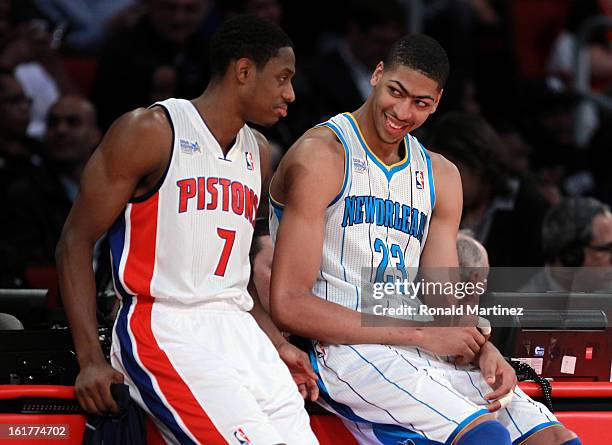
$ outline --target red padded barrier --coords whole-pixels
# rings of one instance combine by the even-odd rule
[[[551,382],[552,392],[552,397],[612,397],[612,382]],[[530,382],[522,382],[518,385],[525,393],[532,397],[542,396],[540,387],[536,383]]]
[[[33,441],[0,439],[0,445],[16,443],[34,443],[44,445],[80,445],[85,427],[85,417],[81,415],[67,414],[18,414],[6,413],[0,415],[0,424],[9,425],[39,424],[68,425],[70,433],[69,439],[53,438]],[[557,418],[565,425],[580,436],[584,445],[612,444],[612,412],[593,411],[583,412],[562,412],[556,413]],[[312,428],[322,445],[357,445],[355,441],[339,419],[332,415],[312,415],[310,419]],[[69,399],[74,399],[74,388],[66,386],[26,385],[0,385],[0,399],[10,399],[22,397]],[[553,394],[558,397],[612,397],[612,383],[602,382],[553,382]],[[147,420],[147,437],[149,445],[163,445],[163,439],[151,421]],[[541,392],[535,383],[521,383],[519,387],[532,396],[538,396]]]
[[[560,412],[555,414],[559,421],[563,423],[567,428],[575,432],[581,439],[584,445],[600,445],[612,443],[612,412],[584,411],[586,412]]]
[[[45,385],[0,385],[0,399],[13,399],[23,397],[53,398],[62,399],[75,399],[75,392],[73,386]]]
[[[311,415],[310,420],[311,426],[321,445],[333,444],[352,445],[357,445],[357,443],[353,437],[344,426],[342,422],[335,415]]]

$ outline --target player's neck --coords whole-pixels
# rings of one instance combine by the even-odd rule
[[[402,140],[396,143],[386,143],[380,138],[374,124],[374,117],[370,108],[367,102],[353,113],[365,140],[371,151],[381,160],[387,165],[391,165],[400,161],[403,157],[403,148],[400,148]]]
[[[236,104],[235,98],[230,95],[224,93],[223,88],[209,88],[199,97],[191,101],[194,105],[208,128],[219,144],[224,153],[227,153],[241,128],[245,125],[245,120],[241,117]]]

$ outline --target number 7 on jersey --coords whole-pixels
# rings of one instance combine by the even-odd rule
[[[236,231],[219,228],[217,228],[217,233],[219,237],[226,241],[221,253],[221,256],[215,271],[215,275],[220,276],[224,276],[226,271],[227,264],[231,253],[235,238]]]

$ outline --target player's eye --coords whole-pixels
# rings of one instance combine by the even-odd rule
[[[401,96],[401,92],[397,89],[393,87],[389,87],[389,91],[391,95],[395,97],[399,97]]]

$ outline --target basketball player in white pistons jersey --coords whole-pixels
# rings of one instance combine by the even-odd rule
[[[372,270],[368,282],[384,282],[390,270],[407,280],[407,271],[419,267],[458,267],[456,241],[462,206],[461,182],[457,168],[439,154],[428,152],[409,132],[419,127],[438,106],[449,68],[446,54],[436,41],[424,35],[410,35],[396,42],[385,61],[378,64],[371,78],[372,91],[365,103],[355,112],[339,114],[305,133],[285,155],[271,183],[271,234],[275,240],[270,302],[272,317],[280,328],[312,340],[310,359],[319,375],[320,404],[339,415],[361,444],[463,445],[554,444],[575,445],[581,443],[572,432],[564,428],[544,406],[529,399],[516,385],[516,375],[499,352],[475,327],[362,326],[361,306],[362,269]]]
[[[268,151],[266,139],[246,125],[246,121],[270,126],[287,114],[287,104],[295,100],[291,82],[296,66],[291,41],[283,31],[268,21],[242,15],[223,24],[211,43],[212,79],[204,94],[193,100],[169,99],[124,115],[111,128],[85,170],[81,191],[67,221],[58,250],[63,295],[81,367],[75,387],[80,404],[89,412],[100,414],[118,409],[109,392],[110,383],[126,382],[132,398],[151,416],[166,442],[186,444],[317,444],[299,392],[317,395],[316,377],[306,354],[286,342],[264,311],[250,285],[249,250],[261,194],[262,176],[267,175]],[[97,337],[91,257],[92,245],[108,229],[115,288],[122,301],[114,328],[110,367],[105,361]]]

